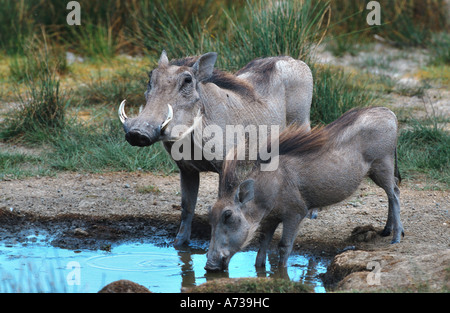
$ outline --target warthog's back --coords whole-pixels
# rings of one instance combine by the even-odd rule
[[[313,79],[311,71],[307,64],[300,60],[294,59],[288,56],[279,56],[253,60],[235,74],[240,78],[249,81],[254,87],[257,94],[269,102],[276,103],[275,105],[279,105],[279,101],[283,100],[285,106],[286,120],[287,125],[296,122],[303,125],[309,125],[310,112],[313,90]]]
[[[328,138],[325,144],[315,152],[303,156],[289,155],[281,156],[280,163],[284,168],[283,175],[289,176],[288,180],[294,181],[309,207],[323,207],[343,200],[351,195],[358,187],[363,178],[368,175],[373,163],[386,158],[390,159],[394,162],[397,137],[397,121],[395,115],[387,108],[376,107],[349,111],[340,118],[318,132],[325,132]]]

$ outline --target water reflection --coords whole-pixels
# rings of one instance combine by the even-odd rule
[[[205,255],[206,260],[206,250],[204,249],[192,247],[193,248],[189,247],[182,250],[178,250],[178,255],[181,262],[181,275],[182,279],[181,286],[189,288],[198,285],[196,282],[196,278],[194,266],[194,262],[192,256],[195,255],[201,255],[201,256]]]
[[[326,271],[327,262],[313,256],[297,255],[292,255],[288,261],[288,267],[278,266],[278,254],[274,252],[268,254],[268,266],[261,268],[256,268],[254,264],[256,257],[256,251],[238,252],[231,260],[229,266],[229,270],[224,272],[208,272],[202,268],[206,263],[206,249],[193,247],[177,251],[180,261],[181,274],[182,278],[181,286],[189,288],[200,284],[206,281],[223,278],[254,277],[262,277],[279,278],[302,282],[303,283],[314,287],[316,292],[326,292],[318,275]]]

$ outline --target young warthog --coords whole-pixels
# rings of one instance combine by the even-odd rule
[[[266,253],[274,232],[279,223],[283,223],[282,239],[279,243],[280,265],[285,266],[292,249],[300,223],[310,210],[335,204],[349,197],[358,187],[365,176],[369,176],[377,185],[384,189],[388,197],[389,205],[387,222],[382,234],[386,236],[393,232],[393,243],[398,243],[404,231],[400,220],[399,183],[400,177],[397,167],[396,147],[397,139],[397,120],[395,114],[385,107],[370,108],[350,110],[338,119],[325,127],[313,129],[310,133],[305,127],[292,126],[284,130],[279,136],[279,168],[273,172],[262,172],[257,165],[253,166],[241,184],[236,176],[237,160],[226,161],[224,165],[221,196],[211,209],[210,218],[212,229],[212,235],[205,269],[212,271],[226,270],[231,257],[249,243],[259,228],[261,239],[255,266],[265,267]]]

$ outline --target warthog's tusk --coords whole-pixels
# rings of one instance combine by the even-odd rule
[[[198,127],[202,121],[202,117],[201,110],[199,109],[197,114],[196,117],[195,117],[192,125],[175,140],[180,140],[182,139],[193,131],[194,131],[194,129]]]
[[[139,108],[139,114],[142,112],[144,107],[143,106],[142,104]]]
[[[162,123],[161,127],[161,131],[163,131],[171,120],[172,120],[173,116],[173,109],[171,105],[169,103],[168,106],[168,114],[166,120]]]
[[[123,100],[120,105],[118,113],[120,121],[123,123],[121,124],[125,123],[125,122],[128,118],[126,114],[125,113],[124,109],[126,101],[127,100]]]

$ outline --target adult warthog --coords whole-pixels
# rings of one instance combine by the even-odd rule
[[[169,62],[164,50],[156,68],[151,72],[146,97],[146,105],[136,118],[128,118],[124,112],[125,100],[120,104],[119,115],[124,127],[126,140],[133,146],[148,146],[160,140],[170,154],[175,143],[190,137],[198,123],[205,127],[213,125],[225,131],[226,125],[239,125],[245,127],[249,125],[278,125],[281,130],[293,122],[309,126],[309,119],[312,96],[313,82],[311,71],[304,62],[288,57],[272,57],[254,60],[233,75],[213,68],[218,54],[210,52],[198,57],[189,57]],[[222,156],[212,159],[183,159],[175,160],[180,171],[181,185],[181,202],[182,210],[180,227],[174,243],[178,247],[190,240],[191,226],[199,188],[199,172],[206,171],[218,172],[220,179],[223,160],[227,150],[221,147]],[[178,130],[180,125],[185,127],[183,133]]]
[[[400,219],[400,208],[398,183],[400,178],[396,163],[397,123],[396,115],[387,108],[377,107],[349,111],[337,120],[325,127],[310,131],[302,127],[288,127],[279,136],[279,168],[274,172],[261,172],[258,166],[251,167],[243,182],[235,176],[237,161],[228,159],[224,164],[222,188],[227,188],[212,208],[210,215],[212,233],[205,270],[215,271],[227,269],[230,258],[252,240],[258,228],[260,232],[260,245],[255,264],[258,268],[265,266],[267,250],[273,234],[279,223],[283,223],[282,237],[279,243],[280,265],[285,266],[297,235],[300,223],[310,210],[334,204],[346,199],[357,189],[366,174],[379,186],[385,190],[389,201],[388,216],[382,235],[386,236],[393,232],[393,243],[399,243],[404,230]]]

